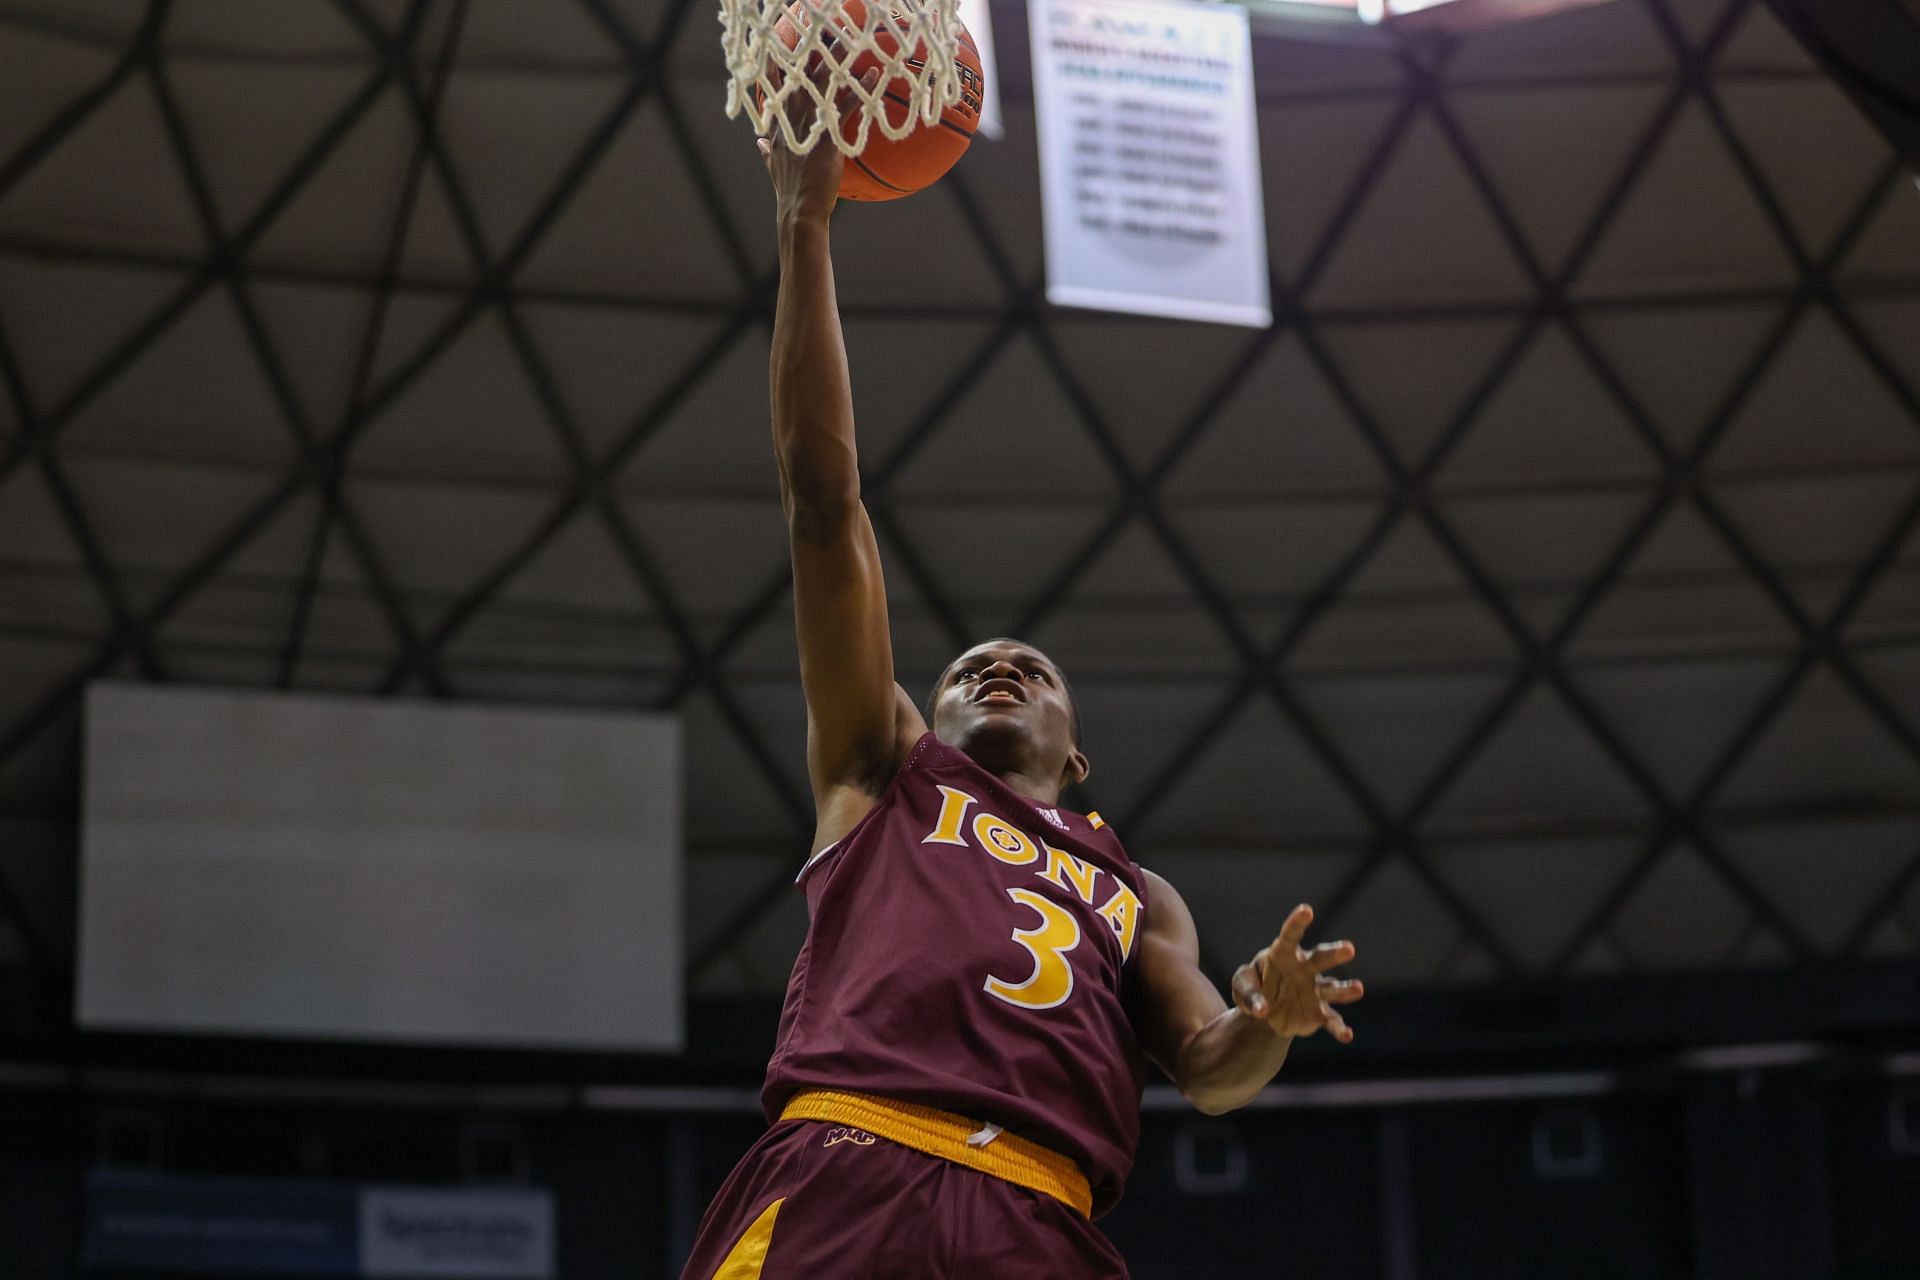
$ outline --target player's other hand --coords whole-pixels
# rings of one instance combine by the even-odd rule
[[[777,215],[782,224],[829,217],[836,203],[845,158],[830,138],[822,136],[807,155],[798,155],[786,146],[782,135],[776,130],[772,138],[757,138],[757,146],[771,178],[776,195]],[[811,126],[817,109],[811,94],[795,93],[788,101],[786,109],[796,136],[804,137]],[[858,109],[858,98],[850,89],[841,91],[834,104],[843,128],[849,112]],[[870,95],[879,82],[879,68],[872,68],[862,78],[862,86]],[[828,76],[824,58],[814,72],[815,85],[823,90]]]
[[[1307,1036],[1323,1029],[1341,1043],[1350,1043],[1354,1035],[1335,1007],[1359,1000],[1365,994],[1361,982],[1331,977],[1328,971],[1353,959],[1357,951],[1350,941],[1326,942],[1312,948],[1302,947],[1302,939],[1314,916],[1311,907],[1303,904],[1292,910],[1274,942],[1237,970],[1231,983],[1235,1006],[1244,1014],[1266,1023],[1277,1034],[1296,1037]]]

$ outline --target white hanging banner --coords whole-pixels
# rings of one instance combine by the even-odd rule
[[[1033,0],[1030,16],[1040,149],[1049,301],[1063,305],[1266,327],[1271,315],[1248,15],[1244,6],[1184,0]]]
[[[999,84],[994,47],[990,5],[987,0],[960,0],[958,10],[961,20],[973,37],[979,58],[985,86],[978,128],[988,139],[999,140],[1004,136],[1004,125],[1000,107]]]

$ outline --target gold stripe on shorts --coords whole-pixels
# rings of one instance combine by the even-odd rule
[[[1087,1178],[1071,1158],[1012,1134],[1001,1132],[982,1145],[969,1144],[968,1139],[981,1132],[984,1126],[953,1113],[867,1094],[837,1090],[809,1090],[796,1094],[785,1106],[780,1119],[823,1121],[857,1128],[896,1143],[1058,1199],[1090,1219],[1093,1199]]]
[[[765,1208],[732,1247],[710,1280],[759,1280],[763,1269],[777,1215],[784,1201],[783,1197],[774,1200]]]

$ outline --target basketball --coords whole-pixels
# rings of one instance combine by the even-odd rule
[[[956,19],[959,28],[956,54],[962,86],[960,98],[945,107],[937,124],[920,123],[898,140],[887,137],[877,127],[871,128],[864,151],[847,159],[839,189],[840,198],[863,201],[891,201],[926,188],[948,172],[971,143],[979,122],[985,84],[979,55],[971,35]],[[907,121],[911,108],[910,85],[898,76],[881,84],[888,122],[897,129]],[[773,29],[789,49],[799,44],[799,25],[808,20],[806,0],[795,0]],[[845,0],[841,22],[856,29],[867,19],[862,0]],[[873,53],[863,53],[849,69],[855,81],[882,63]],[[898,47],[892,35],[882,30],[875,39],[883,51],[892,54]],[[857,134],[858,120],[849,120],[845,134],[849,139]],[[914,50],[916,63],[925,55],[923,48]]]

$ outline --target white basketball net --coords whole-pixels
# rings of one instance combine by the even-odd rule
[[[835,0],[720,0],[723,48],[731,77],[725,110],[730,118],[745,110],[759,135],[768,137],[777,126],[788,148],[805,154],[825,135],[848,157],[863,151],[873,128],[897,140],[922,123],[931,125],[961,93],[961,81],[955,58],[958,37],[957,0],[876,0],[865,4]],[[832,104],[846,91],[857,105],[850,137],[832,126],[837,117]],[[899,94],[903,86],[909,87],[908,110],[897,126],[887,117],[886,93]],[[774,29],[791,6],[800,29],[797,45],[790,50]],[[804,129],[796,129],[787,105],[801,95],[813,102]],[[873,63],[854,68],[870,52],[881,70],[875,89],[869,94],[857,81]],[[807,72],[827,68],[818,85]]]

